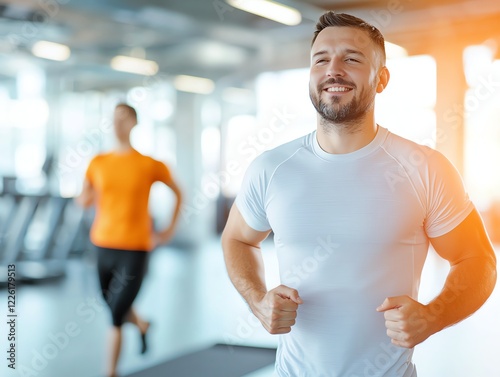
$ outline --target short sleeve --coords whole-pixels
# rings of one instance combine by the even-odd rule
[[[434,152],[429,160],[428,181],[427,214],[425,222],[425,229],[428,236],[432,238],[441,236],[451,231],[463,221],[472,211],[474,207],[465,189],[461,176],[449,160],[439,152]]]
[[[155,160],[153,160],[154,167],[153,178],[154,181],[159,181],[164,183],[168,185],[172,182],[172,178],[171,173],[168,167],[163,163],[159,161]]]
[[[235,204],[242,215],[246,223],[252,228],[258,231],[267,231],[271,228],[267,218],[265,207],[265,200],[267,185],[267,176],[262,154],[251,163],[246,172],[240,189],[235,200]]]

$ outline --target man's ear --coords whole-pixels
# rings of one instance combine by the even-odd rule
[[[390,74],[389,71],[386,66],[385,66],[380,69],[378,76],[379,80],[376,90],[377,93],[381,93],[387,86],[390,78]]]

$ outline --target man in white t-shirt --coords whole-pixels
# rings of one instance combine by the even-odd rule
[[[412,359],[413,347],[437,332],[462,320],[477,310],[491,294],[496,280],[496,258],[479,215],[465,192],[461,178],[449,161],[440,153],[397,136],[377,124],[374,119],[374,98],[388,85],[389,73],[385,65],[384,38],[376,28],[353,16],[328,12],[319,19],[311,50],[310,97],[318,113],[317,131],[261,154],[249,167],[223,233],[222,241],[228,273],[233,283],[268,332],[280,335],[276,364],[277,376],[343,377],[388,376],[413,377],[417,375]],[[417,302],[419,282],[429,243],[452,267],[441,293],[428,304]],[[260,244],[273,230],[282,285],[268,291],[266,287]]]

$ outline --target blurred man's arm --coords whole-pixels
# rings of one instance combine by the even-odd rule
[[[87,208],[93,205],[95,200],[95,191],[93,187],[90,182],[86,179],[84,179],[82,190],[79,196],[75,198],[75,201],[80,205],[85,208]]]
[[[165,183],[172,191],[176,198],[176,202],[171,221],[169,226],[161,232],[157,233],[157,244],[163,244],[169,241],[173,237],[179,218],[182,202],[182,193],[177,183],[172,179]]]

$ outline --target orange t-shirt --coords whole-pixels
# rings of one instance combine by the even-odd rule
[[[95,219],[90,232],[90,238],[95,245],[108,248],[149,251],[152,247],[152,236],[153,226],[148,207],[150,188],[155,181],[161,181],[168,185],[171,181],[171,176],[168,168],[162,163],[152,158],[133,151],[121,154],[115,152],[98,155],[92,159],[86,173],[86,178],[94,189],[96,196],[96,212]]]

